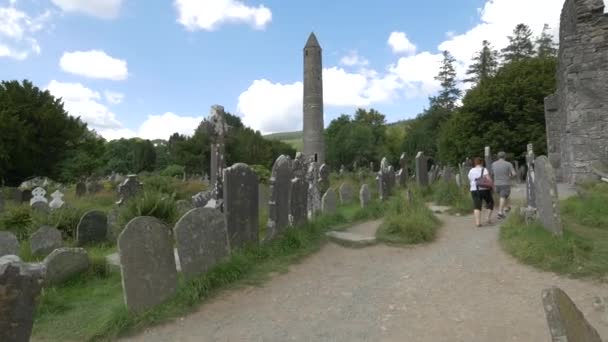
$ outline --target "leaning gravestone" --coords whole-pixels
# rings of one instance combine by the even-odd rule
[[[7,255],[18,255],[20,248],[19,243],[15,235],[12,233],[4,231],[0,231],[0,257]]]
[[[351,185],[347,183],[343,183],[339,188],[339,192],[340,202],[341,204],[345,204],[351,202],[353,194],[352,193],[352,189]]]
[[[75,191],[76,197],[81,197],[85,195],[86,193],[86,184],[83,182],[79,182],[76,184]]]
[[[415,159],[416,167],[416,178],[417,184],[421,186],[425,186],[429,184],[427,159],[423,152],[418,152],[418,153]]]
[[[76,275],[85,272],[89,266],[89,259],[87,251],[82,248],[60,248],[54,250],[51,254],[46,257],[43,262],[46,268],[45,285],[48,286],[57,285],[62,283]]]
[[[63,242],[61,232],[55,228],[50,226],[43,226],[30,236],[30,245],[31,253],[36,256],[45,256],[52,252],[55,249],[63,247]]]
[[[332,189],[328,189],[324,195],[323,196],[321,202],[321,211],[325,214],[332,214],[336,212],[337,203],[337,199],[336,192]]]
[[[562,225],[559,207],[559,203],[556,178],[554,171],[549,160],[546,156],[538,156],[534,163],[534,171],[535,175],[534,186],[537,211],[540,220],[545,229],[556,235],[562,236]]]
[[[226,219],[229,241],[231,249],[236,249],[244,246],[249,243],[253,243],[257,244],[259,241],[259,229],[258,178],[256,174],[248,165],[241,163],[237,163],[223,170],[223,190],[224,212]]]
[[[295,178],[291,180],[290,203],[290,225],[295,226],[305,223],[307,220],[308,196],[308,185],[303,179],[299,178]]]
[[[359,196],[361,207],[361,208],[365,208],[368,206],[371,199],[371,195],[369,190],[369,186],[367,184],[363,184],[360,189]]]
[[[191,276],[206,272],[212,267],[224,259],[229,256],[229,249],[225,217],[219,210],[208,208],[196,208],[187,212],[175,225],[174,232],[178,254],[182,272],[187,276]]]
[[[170,229],[157,219],[153,217],[136,217],[129,222],[118,238],[118,250],[120,258],[123,291],[126,305],[132,312],[140,313],[163,302],[175,293],[177,286],[177,272]]]
[[[582,313],[564,291],[556,287],[542,290],[542,301],[551,336],[553,342],[602,342],[602,339],[594,327],[587,321]]]
[[[282,155],[278,157],[273,166],[270,179],[270,193],[267,232],[267,237],[272,238],[284,231],[289,225],[290,203],[290,192],[292,176],[292,170],[291,161],[288,156]]]
[[[121,205],[131,198],[137,195],[137,194],[142,188],[142,184],[138,180],[136,175],[129,175],[125,181],[119,186],[118,191],[120,195],[120,199],[116,204]]]
[[[49,204],[49,207],[52,209],[58,209],[62,207],[65,203],[63,200],[63,198],[64,194],[58,190],[57,190],[51,194],[52,200]]]
[[[92,210],[85,213],[81,218],[76,230],[76,239],[79,245],[85,245],[90,243],[101,242],[106,240],[108,232],[108,219],[106,213],[96,210]]]
[[[39,265],[30,265],[23,263],[17,256],[11,255],[10,256],[0,257],[0,341],[7,342],[16,342],[29,341],[33,325],[35,309],[38,297],[40,293],[44,271],[44,267]]]

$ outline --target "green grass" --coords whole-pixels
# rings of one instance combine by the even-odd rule
[[[460,187],[454,182],[447,182],[443,180],[440,180],[431,185],[431,189],[432,195],[429,197],[438,205],[447,206],[451,207],[448,213],[466,215],[473,213],[473,205],[470,193],[466,188]]]
[[[602,183],[590,188],[586,197],[572,197],[560,203],[564,230],[564,237],[555,237],[544,229],[540,223],[536,222],[526,225],[523,218],[518,215],[516,210],[501,227],[500,238],[501,244],[505,250],[522,262],[544,270],[577,277],[584,277],[605,278],[608,274],[608,205],[608,186]]]
[[[289,265],[318,250],[326,240],[324,233],[330,229],[343,226],[348,222],[381,217],[383,213],[382,206],[376,203],[365,209],[360,208],[354,204],[338,208],[337,214],[320,216],[303,226],[291,229],[274,241],[233,254],[227,262],[218,265],[202,276],[189,280],[181,278],[177,293],[172,299],[163,304],[140,315],[130,314],[124,305],[120,275],[107,273],[98,260],[110,251],[101,249],[91,252],[94,260],[91,271],[58,288],[45,289],[41,297],[41,302],[38,308],[33,332],[34,340],[71,341],[110,340],[124,334],[137,332],[150,325],[170,320],[188,313],[195,309],[200,303],[220,290],[240,285],[257,284],[267,279],[272,272],[285,272]]]
[[[433,241],[441,224],[439,220],[425,204],[423,197],[416,191],[412,191],[412,200],[408,201],[402,193],[389,200],[388,207],[388,211],[384,221],[378,230],[376,236],[379,241],[394,244],[417,244]]]
[[[301,131],[294,131],[292,132],[284,132],[269,134],[264,136],[264,138],[271,140],[279,140],[283,141],[288,140],[302,139],[303,137],[303,132]]]

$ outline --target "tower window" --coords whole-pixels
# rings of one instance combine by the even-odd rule
[[[314,161],[317,162],[318,162],[318,155],[316,152],[314,155]]]
[[[305,56],[308,56],[308,50],[305,51]]]

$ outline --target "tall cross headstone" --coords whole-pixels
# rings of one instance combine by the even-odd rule
[[[51,194],[52,199],[53,198],[49,205],[51,209],[57,209],[61,208],[64,204],[63,198],[64,194],[58,190],[57,190]]]
[[[214,194],[216,199],[220,199],[223,193],[221,186],[217,186],[218,181],[221,181],[223,169],[225,168],[225,135],[227,128],[225,121],[225,116],[224,107],[220,105],[215,105],[211,107],[209,121],[211,124],[211,139],[210,182],[212,189],[215,189]]]

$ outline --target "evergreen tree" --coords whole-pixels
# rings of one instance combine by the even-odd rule
[[[482,48],[473,59],[474,63],[470,65],[466,73],[469,78],[465,79],[464,82],[469,82],[477,84],[482,81],[495,74],[498,66],[498,52],[492,49],[491,45],[486,39],[482,43]]]
[[[539,57],[557,57],[557,50],[553,35],[550,32],[550,28],[548,24],[545,24],[542,31],[541,35],[537,38],[536,43],[538,47],[537,52]]]
[[[525,58],[533,57],[535,52],[534,49],[534,45],[531,39],[532,35],[531,29],[526,24],[518,24],[513,32],[513,36],[508,36],[509,42],[508,46],[501,50],[502,52],[505,64],[512,62],[521,60]]]
[[[437,97],[430,98],[431,107],[436,106],[440,107],[449,111],[454,111],[456,104],[456,102],[462,94],[462,91],[456,87],[457,83],[456,76],[456,72],[454,66],[455,58],[447,51],[443,51],[443,60],[438,75],[434,78],[439,81],[440,81],[441,89]]]

